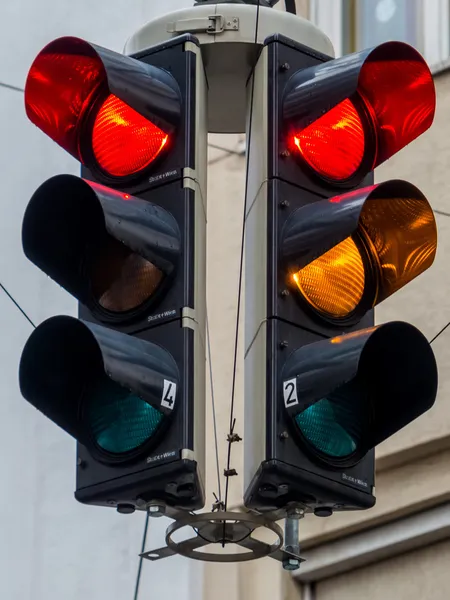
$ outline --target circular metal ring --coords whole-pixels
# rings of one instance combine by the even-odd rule
[[[216,562],[243,562],[268,556],[281,548],[283,541],[283,533],[281,527],[276,523],[262,516],[249,513],[219,512],[188,515],[182,519],[175,521],[167,528],[165,542],[172,551],[185,557],[203,561]],[[244,524],[251,524],[248,537],[250,537],[254,530],[263,527],[274,533],[278,539],[272,545],[253,539],[255,547],[241,553],[229,554],[209,553],[197,551],[193,548],[183,548],[186,542],[176,542],[171,538],[175,532],[187,526],[198,529],[214,524],[221,525],[227,525],[232,530],[234,525],[238,526]],[[235,542],[229,540],[225,543],[240,543],[243,539],[239,539]],[[208,543],[223,543],[219,538]],[[199,535],[199,539],[205,539]]]

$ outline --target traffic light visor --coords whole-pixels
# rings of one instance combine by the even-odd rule
[[[435,114],[436,95],[432,75],[424,59],[413,47],[401,42],[388,42],[369,50],[365,50],[302,70],[293,75],[287,87],[283,102],[283,118],[288,146],[292,153],[303,159],[316,174],[332,182],[348,182],[352,185],[367,173],[386,160],[423,133],[431,126]]]
[[[359,316],[394,293],[431,266],[435,257],[437,245],[437,230],[433,212],[425,196],[413,185],[398,179],[307,205],[295,212],[287,222],[283,235],[283,254],[288,280],[311,308],[323,316],[334,319],[342,319],[354,315]]]
[[[71,175],[60,175],[50,179],[40,186],[31,199],[25,213],[22,229],[22,241],[25,254],[35,264],[84,304],[97,312],[99,317],[123,319],[145,309],[159,291],[178,263],[181,245],[181,237],[176,219],[164,209],[151,203]]]
[[[36,57],[28,73],[25,89],[25,105],[28,118],[47,135],[76,158],[81,160],[79,145],[83,122],[105,82],[105,74],[102,62],[92,45],[78,38],[65,37],[55,40],[46,46]]]
[[[25,88],[25,105],[28,118],[46,134],[82,163],[107,178],[120,178],[132,176],[150,166],[167,145],[180,119],[181,105],[178,87],[174,78],[168,73],[158,68],[94,45],[75,37],[62,37],[48,44],[36,57],[29,71]]]
[[[314,455],[330,464],[348,465],[361,459],[365,453],[429,409],[435,401],[437,390],[437,367],[433,352],[425,337],[412,325],[401,322],[394,322],[307,345],[291,354],[283,370],[283,398],[296,432]],[[285,394],[289,386],[295,386],[295,393]]]
[[[91,324],[69,317],[54,317],[39,325],[29,339],[22,354],[19,370],[20,389],[24,398],[79,441],[99,453],[100,457],[106,460],[124,459],[133,455],[153,438],[175,408],[178,373],[175,361],[167,351],[156,345],[103,327]],[[165,402],[168,386],[172,391],[170,397],[172,407]]]

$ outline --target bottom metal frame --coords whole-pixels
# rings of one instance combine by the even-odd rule
[[[282,548],[283,542],[283,532],[281,528],[274,520],[280,517],[274,514],[260,515],[249,513],[228,512],[224,511],[196,514],[170,509],[165,514],[175,520],[166,530],[166,542],[167,546],[139,554],[143,558],[154,561],[177,554],[197,560],[213,562],[240,562],[252,560],[267,556],[284,563],[293,560],[299,563],[305,560],[287,548]],[[222,548],[233,543],[247,551],[227,554],[215,552],[203,552],[197,550],[211,544],[220,544]],[[277,535],[277,540],[270,545],[251,536],[259,528],[267,529]],[[178,530],[189,526],[195,531],[196,536],[180,542],[175,542],[172,537]]]

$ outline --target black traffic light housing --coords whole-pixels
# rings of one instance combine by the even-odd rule
[[[117,507],[122,513],[145,507],[151,500],[192,511],[204,505],[204,440],[206,157],[206,84],[198,40],[186,34],[129,58],[75,38],[61,38],[46,46],[33,63],[27,81],[25,100],[28,118],[82,163],[82,179],[67,174],[54,177],[42,184],[31,199],[24,218],[22,235],[24,251],[28,258],[79,300],[79,320],[57,316],[39,325],[24,348],[20,366],[20,385],[24,397],[77,440],[77,499],[83,503]]]
[[[433,264],[436,247],[436,227],[431,207],[418,189],[400,180],[373,186],[373,168],[429,128],[434,114],[434,88],[428,67],[414,48],[395,42],[335,60],[277,34],[267,39],[254,72],[254,101],[251,111],[251,139],[248,152],[250,164],[246,238],[245,453],[245,507],[259,511],[281,510],[295,504],[324,517],[335,511],[371,508],[374,504],[374,447],[431,407],[436,397],[437,374],[434,356],[422,334],[408,323],[391,323],[375,328],[373,307]],[[391,80],[382,82],[380,64],[400,79],[397,66],[407,58],[418,67],[408,75],[416,85],[404,114],[389,104],[388,94],[399,95]],[[349,269],[340,261],[348,256],[347,242],[358,259]],[[329,138],[350,128],[349,140]],[[390,137],[378,131],[390,117]],[[398,136],[402,115],[409,124]],[[340,109],[336,128],[329,122]],[[336,450],[338,431],[342,436],[340,450]],[[381,97],[390,110],[383,109]]]

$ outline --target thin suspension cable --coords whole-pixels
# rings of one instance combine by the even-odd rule
[[[226,148],[216,144],[212,143],[208,143],[208,146],[214,149],[216,149],[232,155],[242,156],[244,153],[237,150]]]
[[[430,345],[450,326],[450,322],[449,322],[433,337],[429,343]]]
[[[230,158],[231,154],[224,154],[224,155],[217,157],[207,162],[208,166],[210,166],[218,163],[228,159]]]
[[[138,569],[135,587],[134,598],[133,600],[138,600],[138,596],[141,576],[142,568],[143,558],[144,557],[140,556]],[[148,528],[149,524],[149,512],[147,511],[142,541],[141,550],[141,555],[145,550]]]
[[[218,444],[217,425],[216,416],[215,399],[213,381],[212,359],[210,343],[209,321],[208,318],[208,311],[206,308],[206,326],[207,346],[209,366],[210,376],[210,381],[212,404],[213,424],[214,436],[216,459],[216,463],[218,486],[218,502],[222,502],[221,481],[220,473],[219,456]]]
[[[236,376],[237,364],[238,342],[242,287],[244,249],[246,218],[247,199],[248,191],[249,163],[252,129],[252,119],[255,78],[253,69],[250,99],[250,114],[248,135],[247,150],[246,177],[245,185],[244,204],[242,222],[240,260],[237,307],[234,355],[230,413],[229,432],[226,473],[230,470],[232,438],[235,424],[234,411]],[[256,11],[255,36],[254,43],[257,44],[258,36],[260,0],[258,0]],[[225,512],[227,509],[228,496],[229,486],[229,476],[226,475],[224,504]]]
[[[450,217],[450,213],[448,213],[444,211],[437,209],[433,209],[433,212],[440,215]]]
[[[31,325],[34,329],[36,326],[30,318],[14,298],[8,291],[2,283],[0,283],[0,287],[13,303],[16,307],[18,309]]]
[[[0,82],[0,87],[6,88],[11,90],[19,92],[24,93],[24,89],[16,86],[14,85],[8,84],[4,82]]]

